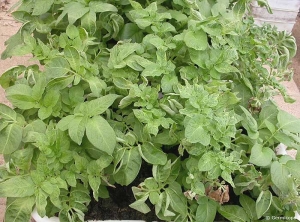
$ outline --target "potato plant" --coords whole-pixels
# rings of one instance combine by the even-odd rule
[[[1,59],[28,54],[32,55],[36,65],[12,67],[0,76],[0,81],[12,106],[0,105],[0,153],[5,154],[6,164],[0,167],[0,196],[7,197],[6,222],[17,221],[28,221],[34,206],[41,216],[58,216],[61,221],[84,221],[84,215],[92,198],[97,200],[106,196],[108,186],[120,185],[129,187],[146,164],[152,168],[152,176],[147,178],[138,187],[131,187],[136,201],[129,206],[146,214],[154,209],[158,218],[164,221],[213,221],[218,214],[231,221],[259,221],[268,216],[294,216],[294,211],[300,211],[299,187],[300,183],[300,159],[284,155],[276,155],[275,149],[281,142],[292,149],[300,149],[300,120],[280,109],[272,100],[273,95],[280,93],[288,103],[293,101],[280,83],[292,78],[292,71],[287,67],[296,52],[295,38],[268,25],[261,27],[254,25],[253,20],[245,15],[249,9],[250,0],[21,0],[12,15],[23,24],[19,31],[6,42],[6,48]],[[268,7],[266,0],[258,0],[259,5]]]

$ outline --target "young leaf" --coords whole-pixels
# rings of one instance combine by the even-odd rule
[[[227,205],[225,206],[220,206],[220,208],[218,210],[219,213],[227,219],[231,221],[240,222],[246,222],[250,221],[250,220],[247,214],[243,208],[239,206],[235,205]]]
[[[0,185],[0,196],[5,197],[29,197],[33,195],[34,193],[35,187],[34,189],[35,185],[34,183],[29,175],[25,176],[15,176],[7,180],[1,182]]]
[[[86,134],[89,141],[97,148],[102,151],[108,153],[106,154],[112,155],[116,145],[116,136],[114,130],[104,118],[100,116],[94,116],[94,117],[88,120],[86,124]]]
[[[218,164],[217,159],[211,152],[208,152],[204,154],[200,159],[198,163],[198,169],[201,171],[208,171],[212,169]]]
[[[249,161],[250,162],[258,166],[263,166],[261,167],[268,166],[271,162],[274,155],[275,155],[273,150],[267,147],[263,147],[262,145],[257,143],[257,144],[254,145],[251,150],[251,153]]]
[[[266,191],[261,191],[261,192],[257,200],[256,201],[256,211],[258,219],[260,218],[266,213],[270,206],[272,202],[272,193],[268,190]]]
[[[192,118],[188,123],[185,130],[185,135],[188,141],[192,143],[198,143],[198,142],[205,146],[209,145],[210,141],[210,136],[208,132],[202,127],[203,123],[201,118],[200,118],[194,117],[196,118]]]
[[[217,203],[211,200],[206,197],[200,197],[197,202],[198,204],[197,210],[196,213],[196,221],[214,222],[212,221],[214,221],[217,209]]]
[[[157,148],[152,144],[148,142],[147,143],[143,143],[143,144],[138,146],[140,154],[145,161],[153,165],[164,165],[167,161],[167,156],[161,149]]]
[[[21,126],[16,123],[12,123],[14,124],[10,124],[3,129],[0,133],[0,145],[1,143],[0,149],[0,153],[3,154],[10,154],[19,149],[22,139],[23,130]]]

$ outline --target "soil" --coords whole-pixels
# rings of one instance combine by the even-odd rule
[[[85,215],[85,220],[93,220],[97,219],[106,220],[143,220],[147,222],[154,221],[161,221],[156,217],[154,208],[152,208],[150,213],[145,214],[141,213],[129,207],[129,205],[135,201],[133,193],[131,189],[132,186],[137,186],[147,178],[152,176],[151,171],[151,166],[144,163],[141,168],[141,170],[136,179],[132,183],[131,185],[127,186],[116,185],[115,184],[116,188],[108,187],[110,198],[104,199],[99,199],[98,202],[93,199],[89,205],[89,211]],[[152,207],[152,204],[148,204],[149,207]]]
[[[293,78],[295,82],[298,87],[299,91],[300,89],[300,14],[299,12],[297,19],[297,20],[294,27],[292,31],[292,35],[295,37],[297,45],[297,53],[296,55],[293,59],[292,63],[292,67],[294,70],[294,74]]]

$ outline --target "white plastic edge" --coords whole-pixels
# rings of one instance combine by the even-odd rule
[[[31,215],[33,219],[37,222],[60,222],[58,217],[50,217],[52,218],[46,217],[48,216],[42,218],[39,214],[38,214],[36,209],[35,208]],[[89,220],[86,222],[144,222],[146,221],[138,220]]]
[[[37,222],[59,222],[59,218],[57,217],[52,217],[50,218],[46,216],[42,218],[37,212],[37,209],[35,208],[31,215],[32,218]]]

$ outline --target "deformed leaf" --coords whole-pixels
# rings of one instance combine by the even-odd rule
[[[142,157],[145,161],[153,165],[164,165],[167,161],[167,155],[160,149],[155,147],[153,144],[149,143],[143,143],[140,147],[139,145],[139,150]]]
[[[268,190],[266,191],[261,191],[261,192],[257,200],[256,201],[256,211],[258,219],[262,217],[267,211],[271,205],[272,201],[272,193]]]
[[[176,183],[178,182],[173,182],[171,185],[170,183],[168,188],[166,188],[167,197],[168,195],[170,199],[170,204],[174,210],[183,216],[186,216],[188,212],[187,207],[187,200],[182,191],[181,188],[180,184]]]
[[[204,154],[200,159],[198,163],[198,169],[201,171],[208,171],[215,167],[218,163],[216,157],[210,152],[208,152]]]
[[[26,69],[26,67],[22,65],[17,65],[19,66],[14,66],[10,68],[3,73],[1,74],[0,79],[0,85],[5,89],[14,84],[20,74],[21,75]]]
[[[142,159],[140,155],[137,147],[131,147],[130,149],[125,151],[123,156],[122,159],[120,169],[113,175],[116,182],[120,184],[121,185],[126,186],[128,185],[135,179],[139,172],[141,167],[142,161]]]
[[[185,135],[188,141],[192,143],[198,143],[198,142],[205,146],[209,145],[211,139],[209,133],[201,126],[203,125],[201,121],[201,119],[196,118],[192,118],[188,123],[185,130]]]
[[[98,201],[98,190],[101,184],[101,178],[98,176],[88,175],[88,178],[89,184],[91,187],[93,191],[93,197],[96,198],[94,199]]]

